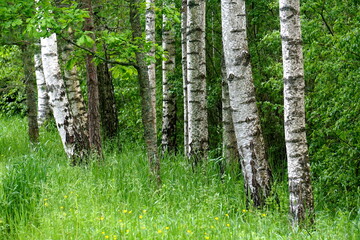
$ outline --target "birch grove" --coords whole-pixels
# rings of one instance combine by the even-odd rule
[[[237,146],[240,156],[246,191],[251,198],[255,206],[260,206],[265,204],[265,199],[270,193],[271,172],[266,158],[264,142],[262,135],[258,110],[256,105],[255,90],[253,82],[247,39],[246,26],[246,13],[244,0],[222,0],[221,2],[223,41],[226,69],[226,73],[229,89],[230,103],[232,110],[232,114],[237,142]]]
[[[300,18],[300,0],[280,0],[280,21],[282,45],[283,67],[284,93],[284,116],[285,136],[288,167],[288,172],[290,199],[290,212],[294,226],[307,221],[311,223],[313,222],[314,207],[312,189],[310,177],[310,168],[308,151],[305,128],[305,114],[304,93],[305,89],[304,72],[301,31]]]

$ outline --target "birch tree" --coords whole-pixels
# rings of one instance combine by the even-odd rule
[[[46,85],[43,69],[41,57],[41,53],[40,51],[34,54],[35,69],[35,71],[37,90],[37,110],[38,126],[40,127],[49,117],[51,113],[49,102],[49,98]]]
[[[265,202],[265,198],[270,194],[270,188],[271,174],[266,157],[258,110],[256,105],[255,90],[253,82],[247,39],[245,1],[243,0],[222,0],[221,3],[223,36],[223,40],[226,69],[226,75],[229,87],[230,102],[238,150],[241,158],[241,162],[245,185],[245,189],[250,196],[255,206],[262,206]]]
[[[77,125],[81,128],[81,133],[83,134],[82,138],[88,139],[89,135],[88,130],[88,125],[86,108],[80,86],[80,80],[78,76],[79,75],[77,69],[76,64],[69,69],[65,67],[64,72],[64,80],[70,106],[71,111],[74,121],[78,121]],[[71,59],[74,48],[72,44],[65,44],[62,50],[62,59],[65,64]]]
[[[188,96],[187,87],[188,83],[187,78],[187,35],[186,37],[187,29],[187,0],[182,0],[181,15],[181,36],[182,58],[182,69],[183,85],[183,89],[184,119],[184,155],[188,157],[189,151],[189,143],[188,122]]]
[[[304,93],[305,88],[302,43],[300,19],[300,0],[280,0],[280,21],[282,45],[283,67],[284,91],[284,114],[285,136],[286,147],[288,167],[288,172],[290,199],[290,212],[294,226],[307,221],[311,223],[314,221],[314,206],[310,175],[310,168],[305,128],[305,116]]]
[[[148,76],[150,84],[151,102],[153,110],[156,114],[156,85],[155,52],[155,45],[156,41],[155,36],[155,0],[146,0],[146,4],[145,23],[146,21],[145,27],[145,31],[146,41],[151,44],[151,48],[147,54],[148,55],[151,62],[148,65]],[[155,119],[155,126],[156,124],[156,117]]]
[[[58,130],[66,153],[69,158],[74,159],[78,157],[83,157],[86,152],[86,142],[82,142],[80,137],[76,137],[79,135],[75,126],[72,114],[71,113],[70,106],[66,91],[64,80],[62,79],[58,55],[57,41],[56,34],[51,34],[49,37],[41,38],[41,51],[44,74],[48,91],[50,106],[52,110],[56,124]]]
[[[206,86],[206,66],[205,43],[205,12],[206,0],[188,0],[187,3],[187,70],[187,87],[188,119],[188,129],[189,135],[188,139],[189,151],[189,157],[194,159],[194,163],[197,164],[202,159],[207,159],[208,143],[208,132],[207,109]]]
[[[163,105],[162,128],[162,148],[163,152],[170,151],[175,151],[176,137],[176,97],[174,89],[173,82],[171,79],[171,74],[173,74],[175,70],[175,33],[172,27],[170,19],[163,13],[163,40],[162,45],[163,49],[166,53],[162,62],[162,74],[163,96]],[[174,7],[174,3],[169,6]],[[164,6],[166,4],[164,1]]]

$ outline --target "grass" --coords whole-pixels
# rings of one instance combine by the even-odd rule
[[[360,239],[359,213],[355,212],[316,209],[317,221],[315,230],[292,230],[288,221],[287,194],[286,183],[277,182],[274,187],[280,199],[280,206],[270,199],[268,206],[262,210],[246,209],[246,205],[241,177],[229,171],[222,180],[220,177],[217,160],[211,160],[193,172],[187,161],[180,156],[167,156],[162,161],[162,176],[163,184],[160,188],[150,182],[147,161],[142,148],[132,143],[123,146],[121,152],[114,146],[105,146],[105,161],[101,163],[93,163],[86,167],[70,167],[55,129],[41,130],[41,142],[35,150],[31,151],[28,145],[25,120],[17,118],[0,118],[0,239],[77,239],[216,239]]]

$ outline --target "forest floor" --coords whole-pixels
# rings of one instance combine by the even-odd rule
[[[30,151],[25,119],[0,117],[0,239],[62,239],[66,240],[113,239],[298,239],[360,239],[360,222],[359,211],[339,210],[328,208],[316,209],[316,224],[311,230],[301,229],[295,230],[291,228],[288,217],[287,185],[285,181],[276,181],[273,190],[278,197],[269,199],[267,206],[262,209],[247,209],[241,176],[237,171],[228,170],[221,179],[219,172],[219,159],[214,159],[209,161],[194,171],[186,159],[180,156],[169,156],[162,158],[162,186],[158,188],[150,179],[147,162],[143,149],[135,144],[128,143],[120,148],[116,144],[107,143],[105,147],[105,157],[104,161],[78,167],[70,167],[55,128],[41,129],[41,143]],[[316,202],[317,206],[327,206]]]

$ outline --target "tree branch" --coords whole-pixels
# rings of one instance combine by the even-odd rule
[[[60,37],[67,42],[87,52],[93,56],[107,63],[119,65],[124,66],[131,66],[137,69],[138,71],[138,65],[132,62],[122,62],[118,61],[110,60],[100,56],[94,52],[87,48],[79,45],[75,42],[59,34]]]

